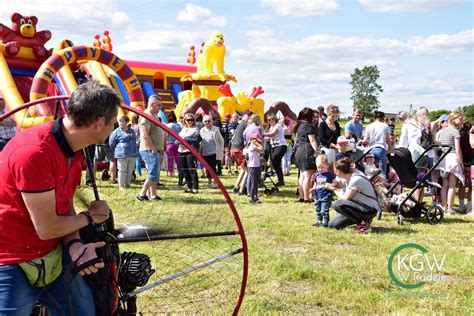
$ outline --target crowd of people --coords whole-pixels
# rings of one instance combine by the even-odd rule
[[[285,187],[285,179],[290,173],[293,164],[297,170],[297,191],[299,203],[315,203],[316,213],[315,226],[325,226],[339,228],[356,223],[357,231],[364,232],[370,229],[370,220],[365,216],[358,216],[364,207],[372,214],[380,210],[376,203],[366,203],[378,199],[376,189],[369,180],[376,173],[381,184],[387,186],[397,180],[397,174],[388,163],[387,154],[396,147],[408,148],[418,170],[430,169],[437,161],[443,151],[432,149],[422,159],[418,159],[430,144],[448,145],[453,149],[431,174],[431,180],[441,185],[441,189],[428,187],[415,191],[415,198],[421,201],[427,194],[441,204],[445,214],[464,213],[472,214],[472,194],[471,173],[472,153],[470,140],[473,130],[471,125],[458,110],[442,115],[433,122],[429,121],[429,111],[423,106],[414,113],[401,112],[395,117],[387,118],[384,112],[375,111],[371,122],[364,126],[362,110],[355,108],[351,118],[343,127],[340,123],[340,109],[334,105],[330,105],[325,109],[302,108],[294,125],[272,113],[263,118],[248,110],[241,114],[229,113],[221,120],[218,113],[212,110],[207,115],[187,113],[178,120],[172,112],[168,113],[168,126],[198,151],[210,167],[218,176],[222,176],[223,169],[227,169],[229,175],[237,175],[232,191],[239,195],[248,196],[250,203],[261,203],[258,192],[262,171],[276,175],[276,187]],[[143,161],[148,172],[146,180],[136,198],[140,201],[161,200],[157,190],[161,185],[159,181],[161,169],[166,170],[169,177],[178,176],[178,188],[194,195],[199,192],[200,178],[207,178],[207,187],[212,189],[217,187],[211,176],[188,149],[171,135],[143,117],[129,127],[128,117],[122,117],[108,141],[117,169],[117,182],[120,189],[129,188],[133,170],[140,175]],[[357,149],[370,150],[363,162],[365,176],[350,163],[355,158],[350,154]],[[149,99],[146,113],[157,118],[162,106],[160,98],[155,96]],[[332,220],[328,218],[333,197],[333,190],[343,189],[338,195],[339,200],[333,207],[339,215]],[[459,208],[454,211],[454,200],[457,191],[459,199]],[[351,182],[353,174],[362,176]],[[396,128],[396,120],[401,128]]]
[[[315,226],[339,228],[354,224],[360,233],[370,230],[371,219],[367,217],[363,210],[374,216],[380,209],[376,188],[370,180],[376,173],[381,185],[388,186],[397,180],[397,174],[388,163],[387,154],[397,146],[409,149],[413,161],[421,172],[432,167],[440,157],[442,150],[429,150],[423,159],[419,159],[429,144],[449,145],[452,149],[431,174],[430,180],[440,184],[442,188],[430,187],[415,191],[415,198],[420,201],[428,194],[442,206],[445,214],[464,213],[472,214],[472,193],[471,174],[472,154],[470,137],[473,133],[472,126],[460,111],[453,111],[430,122],[428,109],[421,107],[413,113],[401,112],[395,117],[387,118],[384,112],[375,111],[371,122],[364,126],[362,110],[358,108],[354,109],[351,119],[341,127],[339,107],[330,104],[326,109],[302,108],[294,125],[272,113],[263,118],[248,110],[242,113],[229,113],[221,120],[218,113],[212,110],[207,115],[187,113],[178,120],[173,113],[169,113],[167,126],[195,148],[219,177],[226,168],[229,175],[237,175],[232,191],[239,195],[248,196],[250,203],[261,203],[258,192],[262,171],[276,175],[275,187],[283,187],[293,165],[297,168],[297,191],[299,203],[315,203],[316,215]],[[118,184],[121,189],[128,188],[133,170],[141,175],[141,159],[149,171],[142,189],[135,197],[139,200],[162,200],[156,192],[159,187],[160,169],[167,170],[167,175],[173,177],[177,174],[179,188],[183,188],[185,193],[198,194],[200,178],[207,178],[207,188],[217,188],[210,175],[184,145],[145,118],[128,128],[128,118],[122,117],[117,128],[109,139],[109,146],[113,149],[118,168]],[[357,148],[370,149],[363,162],[365,175],[352,165],[354,158],[351,154]],[[158,96],[149,99],[146,113],[157,118],[162,106]],[[332,221],[328,216],[335,189],[339,200],[332,207],[339,214]],[[454,200],[457,191],[459,199],[459,208],[454,210]],[[396,128],[397,120],[400,127]]]

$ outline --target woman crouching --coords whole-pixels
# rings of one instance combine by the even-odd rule
[[[328,225],[330,228],[341,229],[351,225],[356,224],[355,230],[359,233],[365,233],[371,231],[371,221],[376,215],[380,208],[376,193],[370,181],[360,172],[355,170],[351,158],[343,158],[335,162],[334,167],[334,171],[338,181],[336,185],[330,184],[335,189],[345,187],[343,197],[339,200],[335,201],[332,206],[337,213],[333,219],[331,219]]]

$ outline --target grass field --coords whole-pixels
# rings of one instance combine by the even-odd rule
[[[249,248],[249,273],[246,294],[240,311],[242,315],[269,314],[367,314],[383,313],[410,314],[442,314],[465,315],[474,313],[474,233],[474,218],[458,215],[447,217],[441,225],[429,225],[423,219],[405,220],[404,225],[397,225],[395,214],[384,214],[381,220],[374,220],[372,233],[365,235],[357,235],[352,228],[339,231],[313,227],[314,217],[314,205],[296,203],[295,188],[296,177],[295,172],[285,180],[287,184],[277,195],[261,196],[262,204],[250,204],[244,196],[231,195],[244,226]],[[101,196],[115,204],[117,223],[131,219],[133,223],[146,222],[160,222],[159,227],[177,227],[178,232],[188,229],[192,232],[219,226],[233,226],[228,209],[220,192],[212,189],[201,189],[199,194],[191,197],[175,189],[176,179],[168,178],[163,173],[161,182],[167,185],[159,192],[165,201],[140,203],[134,200],[134,194],[138,192],[139,184],[126,191],[118,191],[105,184],[101,188]],[[227,314],[233,309],[222,309],[223,304],[233,306],[240,282],[241,257],[236,257],[220,268],[216,267],[209,271],[203,271],[148,295],[145,312]],[[416,243],[437,254],[447,254],[442,272],[446,280],[442,282],[430,282],[417,289],[403,289],[393,283],[389,276],[387,267],[390,254],[397,247],[406,243]],[[180,269],[176,266],[202,261],[214,249],[228,249],[238,246],[239,241],[220,239],[207,242],[203,240],[164,246],[165,242],[142,244],[136,248],[157,258],[157,274],[165,275]],[[233,185],[234,177],[224,176],[222,180],[228,189]],[[204,297],[215,297],[216,305],[207,306]],[[188,304],[187,308],[173,307],[180,304]],[[215,289],[216,282],[224,285],[219,289]],[[234,287],[234,283],[237,289],[224,290],[223,287]]]

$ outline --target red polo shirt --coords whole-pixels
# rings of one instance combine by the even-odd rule
[[[41,240],[37,234],[23,200],[21,192],[33,193],[54,190],[56,199],[56,213],[60,216],[68,215],[70,211],[70,203],[81,177],[83,156],[82,151],[73,152],[62,131],[62,121],[59,119],[53,122],[30,128],[20,133],[11,140],[0,154],[0,264],[12,264],[32,260],[42,256],[54,249],[60,240],[59,238],[47,240]]]

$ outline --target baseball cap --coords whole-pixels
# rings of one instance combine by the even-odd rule
[[[347,143],[350,141],[344,136],[339,136],[337,139],[337,144]]]

